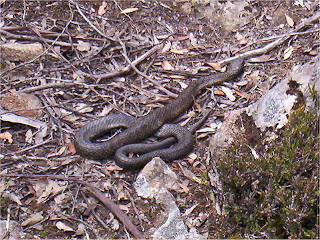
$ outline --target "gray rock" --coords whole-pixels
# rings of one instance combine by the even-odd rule
[[[181,217],[180,211],[175,202],[174,198],[168,189],[174,190],[178,190],[178,179],[176,175],[166,164],[166,163],[159,158],[155,158],[147,164],[140,173],[137,178],[134,185],[138,195],[144,198],[153,198],[156,200],[156,204],[159,204],[163,210],[159,212],[154,222],[156,230],[154,230],[152,235],[154,239],[192,239],[199,238],[198,234],[189,233]]]

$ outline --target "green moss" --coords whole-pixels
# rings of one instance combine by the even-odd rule
[[[318,105],[319,107],[319,95],[317,91],[316,92],[316,87],[314,83],[313,85],[309,85],[309,91],[313,101],[317,107]]]
[[[201,177],[201,181],[198,183],[200,183],[207,186],[209,185],[209,180],[208,173],[205,171],[204,171]]]
[[[10,200],[9,197],[4,197],[3,198],[2,193],[0,193],[0,217],[3,218],[6,216],[7,216],[7,209],[9,205]]]
[[[252,236],[268,238],[317,238],[317,200],[320,194],[317,190],[318,184],[319,135],[319,115],[316,111],[310,112],[305,112],[304,108],[299,108],[293,114],[286,129],[282,131],[281,138],[264,151],[258,153],[262,156],[258,159],[253,158],[250,149],[245,146],[237,146],[230,150],[226,158],[220,162],[221,178],[225,191],[229,193],[226,222],[229,227],[222,235],[229,237],[238,236],[245,237]]]
[[[45,230],[40,231],[40,237],[42,238],[46,238],[48,236],[49,230],[47,229],[43,229]]]

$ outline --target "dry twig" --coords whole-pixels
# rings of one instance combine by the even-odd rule
[[[117,42],[117,39],[115,39],[111,37],[106,35],[95,26],[85,15],[80,8],[77,2],[73,1],[74,0],[69,0],[69,2],[75,5],[79,13],[88,24],[98,33],[105,38],[112,41]]]
[[[131,62],[131,66],[130,64],[118,71],[112,72],[111,73],[97,74],[93,75],[94,78],[98,79],[97,82],[98,83],[103,79],[107,79],[123,75],[124,74],[129,72],[132,68],[132,66],[135,66],[139,64],[154,53],[159,50],[162,46],[161,45],[157,45],[153,47],[148,51],[133,61]],[[89,75],[88,77],[90,77]]]
[[[151,82],[155,85],[162,91],[171,97],[176,98],[178,95],[174,93],[173,93],[165,88],[159,83],[155,81],[144,73],[138,70],[135,65],[131,62],[127,54],[126,48],[124,43],[119,39],[119,43],[121,44],[123,51],[123,55],[126,60],[130,65],[134,71],[138,74],[142,76]]]

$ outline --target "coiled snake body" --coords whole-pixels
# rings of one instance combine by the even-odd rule
[[[231,79],[238,75],[243,66],[243,60],[239,59],[230,64],[227,71],[223,73],[218,73],[213,76],[203,78],[190,83],[188,87],[180,93],[178,97],[174,99],[164,107],[153,110],[147,115],[140,118],[136,118],[118,114],[113,114],[100,118],[89,123],[83,127],[76,133],[74,143],[77,153],[84,157],[97,160],[103,160],[108,158],[114,156],[117,165],[124,168],[132,169],[141,168],[156,155],[167,161],[182,158],[191,151],[194,144],[194,140],[191,132],[176,124],[168,124],[188,109],[193,103],[198,93],[205,88]],[[126,129],[106,142],[95,142],[94,139],[96,139],[112,129],[120,127],[125,127]],[[154,134],[158,137],[164,138],[169,137],[160,144],[136,144]],[[142,155],[134,158],[130,158],[126,155],[131,152]],[[176,139],[176,143],[170,148],[168,147],[174,143],[172,136]]]

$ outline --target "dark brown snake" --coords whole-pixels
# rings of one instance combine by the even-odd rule
[[[238,59],[230,64],[227,71],[223,73],[218,73],[213,76],[209,76],[190,83],[188,87],[180,93],[178,97],[173,100],[162,108],[155,109],[145,116],[140,118],[135,118],[120,114],[112,114],[98,119],[88,123],[77,132],[75,136],[74,143],[77,153],[84,157],[97,160],[104,160],[114,156],[117,165],[123,168],[132,169],[141,168],[154,157],[160,157],[166,161],[182,158],[192,151],[194,143],[193,133],[177,124],[168,124],[191,107],[198,93],[205,88],[231,79],[238,75],[243,67],[243,59]],[[95,139],[99,138],[111,130],[120,127],[126,128],[122,132],[105,142],[96,142]],[[157,137],[166,139],[159,143],[147,144],[139,143],[152,135]],[[129,153],[134,153],[140,155],[137,157],[128,157]]]

